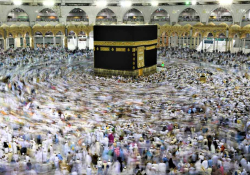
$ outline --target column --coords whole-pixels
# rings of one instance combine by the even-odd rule
[[[23,48],[26,48],[27,44],[26,42],[26,38],[27,37],[23,36]]]
[[[78,36],[76,34],[76,48],[78,51]]]
[[[192,44],[193,42],[193,38],[194,37],[190,36],[189,47],[189,48],[193,48]]]
[[[160,37],[158,37],[157,42],[157,48],[160,48],[161,46],[160,41]]]
[[[177,36],[177,45],[179,48],[180,45],[179,36]]]
[[[166,42],[165,46],[168,47],[168,36],[166,36]]]
[[[56,46],[56,36],[54,34],[53,39],[54,46]]]
[[[229,38],[227,49],[227,51],[230,51],[231,46],[232,38]]]
[[[14,47],[12,48],[16,49],[16,38],[13,38],[14,42]]]
[[[45,48],[45,37],[43,35],[43,48]]]
[[[68,47],[68,43],[67,36],[65,36],[64,39],[64,48],[67,48]]]
[[[243,42],[243,47],[242,51],[245,52],[245,41],[246,41],[244,37]]]
[[[90,38],[89,34],[87,35],[85,36],[87,36],[86,41],[86,49],[89,49],[89,39],[90,41],[89,37]]]
[[[169,38],[169,48],[171,48],[171,35]]]
[[[215,51],[215,42],[216,42],[214,37],[213,40],[213,51]]]
[[[203,44],[204,42],[203,43],[204,39],[202,36],[202,42],[201,40],[202,44],[202,49],[201,50],[205,49],[204,48],[203,46],[205,45]]]
[[[182,37],[183,43],[182,41],[183,45],[182,43],[182,48],[184,48],[185,41],[185,37]]]
[[[242,47],[242,41],[240,37],[239,42],[239,51],[241,51]]]
[[[197,43],[196,50],[198,45],[199,47],[200,42],[200,36],[198,35],[197,39]]]
[[[31,36],[29,37],[30,41],[30,48],[34,48],[32,40],[33,36]]]
[[[193,49],[196,49],[196,37],[194,37],[193,40],[194,41],[193,44]]]
[[[186,47],[188,47],[189,43],[188,41],[189,39],[188,35],[186,38]]]
[[[233,45],[234,37],[233,37],[231,42],[230,51],[231,51],[235,50],[233,48],[234,46]]]
[[[7,48],[7,39],[5,37],[4,42],[4,50],[8,49]]]
[[[191,28],[189,35],[190,39],[189,43],[189,47],[190,49],[193,48],[192,44],[193,40],[192,42],[193,38],[192,36],[193,36],[192,32],[193,33]]]
[[[162,34],[162,42],[161,47],[164,47],[165,45],[164,43],[165,39],[164,41],[165,35],[166,34]]]
[[[64,48],[64,38],[66,38],[62,35],[60,36],[61,38],[60,46]]]
[[[228,38],[225,38],[226,42],[225,47],[225,53],[227,50]]]
[[[226,43],[225,48],[226,46],[225,51],[226,53],[228,51],[228,47],[229,35],[229,31],[227,29],[226,34]]]
[[[217,46],[216,50],[218,51],[218,42],[219,38],[217,38]]]

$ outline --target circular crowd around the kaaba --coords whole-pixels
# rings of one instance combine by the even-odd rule
[[[99,77],[94,74],[93,67],[93,50],[84,50],[71,52],[59,47],[49,47],[45,49],[10,49],[0,53],[0,174],[65,174],[80,175],[84,174],[113,175],[123,174],[130,175],[152,175],[179,174],[246,175],[250,173],[250,133],[249,129],[250,101],[250,56],[242,53],[199,52],[186,48],[171,48],[158,50],[158,62],[157,73],[146,76],[125,77],[119,76]]]

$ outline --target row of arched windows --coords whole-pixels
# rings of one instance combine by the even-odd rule
[[[214,22],[218,21],[219,22],[223,21],[234,22],[231,13],[227,9],[219,7],[211,13],[209,18],[209,22]],[[108,22],[115,23],[117,22],[117,18],[114,12],[108,8],[105,8],[98,13],[96,17],[96,23]],[[188,8],[183,10],[179,16],[178,22],[190,21],[191,22],[200,22],[200,17],[198,13],[192,8]],[[9,12],[7,19],[8,22],[23,21],[29,21],[29,16],[24,10],[19,8],[15,8]],[[46,8],[39,12],[36,18],[36,21],[60,21],[57,15],[52,9]],[[74,8],[76,9],[71,10],[67,17],[67,21],[79,21],[88,22],[88,16],[85,11],[79,8]],[[143,14],[137,9],[133,8],[125,13],[123,20],[124,24],[129,21],[139,22],[143,22],[144,20]],[[170,17],[167,11],[159,8],[159,9],[155,10],[151,16],[151,22],[170,22]],[[250,11],[249,9],[243,17],[242,22],[250,21]]]

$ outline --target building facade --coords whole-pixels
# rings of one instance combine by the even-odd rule
[[[245,49],[250,49],[250,39],[249,35],[244,33],[244,36],[239,31],[234,34],[237,36],[230,36],[229,31],[236,30],[242,30],[248,28],[247,25],[250,24],[250,5],[246,4],[234,4],[229,6],[211,5],[190,5],[160,6],[156,7],[152,6],[133,6],[129,7],[111,6],[104,7],[92,6],[56,6],[52,7],[24,5],[19,6],[11,5],[0,5],[1,14],[0,16],[1,28],[0,43],[1,47],[7,49],[10,47],[24,47],[28,46],[35,47],[45,47],[50,44],[59,45],[66,47],[69,45],[72,49],[78,47],[85,48],[87,47],[94,48],[92,27],[96,24],[104,25],[109,24],[113,25],[120,24],[157,24],[159,27],[159,47],[166,46],[175,46],[179,45],[197,48],[203,40],[207,38],[224,38],[228,43],[230,39],[236,38],[234,43],[225,50],[235,47]],[[198,35],[194,34],[193,27],[197,29],[197,27],[202,25],[214,28],[222,25],[226,28],[224,33],[220,33],[221,36],[214,36],[215,32],[203,33],[197,31]],[[179,35],[180,32],[165,32],[168,30],[179,29],[175,27],[188,28],[191,32]],[[165,30],[160,30],[163,26],[165,26]],[[20,32],[14,34],[14,31]],[[244,37],[245,41],[241,41]],[[166,28],[166,26],[173,26]]]

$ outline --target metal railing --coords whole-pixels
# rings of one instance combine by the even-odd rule
[[[76,18],[78,19],[72,18],[67,18],[68,23],[69,22],[73,21],[71,22],[89,22],[89,19],[87,18]]]
[[[160,19],[151,19],[151,22],[166,22],[170,21],[170,18],[164,18]]]
[[[45,18],[37,18],[36,21],[48,22],[52,22],[59,21],[59,19],[55,19]]]
[[[246,22],[250,21],[250,19],[248,18],[246,18],[241,21]]]
[[[29,19],[15,18],[9,18],[8,17],[7,22],[29,22]]]
[[[188,18],[182,17],[177,20],[180,22],[199,22],[200,20],[200,18]]]
[[[111,19],[105,18],[107,19],[96,19],[96,22],[117,22],[117,19]]]
[[[224,22],[224,21],[228,22],[232,22],[233,20],[233,18],[218,18],[214,19],[210,18],[209,21],[212,22],[210,21],[214,22],[218,22],[216,21],[220,22]]]
[[[145,20],[143,19],[124,19],[124,22],[143,22]]]

